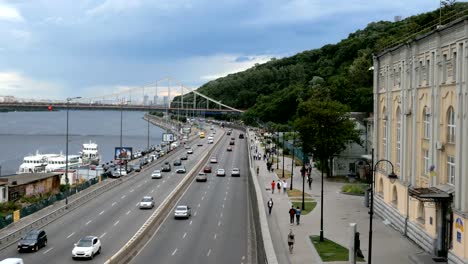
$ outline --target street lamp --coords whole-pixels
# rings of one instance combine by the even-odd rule
[[[118,159],[119,157],[119,177],[122,177],[122,172],[121,174],[122,168],[122,159],[123,137],[123,107],[124,103],[123,101],[121,104],[120,127],[120,153]],[[124,102],[126,103],[128,103],[127,104],[132,101],[128,100]]]
[[[378,160],[374,166],[374,149],[372,149],[372,159],[371,170],[372,176],[369,183],[371,185],[369,189],[370,191],[370,209],[369,213],[370,217],[369,222],[369,236],[368,257],[368,264],[372,264],[372,231],[373,209],[373,197],[375,178],[375,171],[377,167],[377,165],[381,162],[386,162],[390,164],[392,169],[390,175],[389,173],[388,177],[392,184],[393,183],[398,179],[398,177],[394,172],[394,168],[393,164],[389,160],[383,159]]]
[[[284,159],[285,143],[284,141],[285,137],[284,131],[282,134],[282,158],[283,156],[282,163],[282,178],[286,177],[285,176],[284,173],[285,167],[284,169],[285,164]]]
[[[277,155],[277,168],[276,168],[278,171],[279,167],[279,146],[278,148],[279,140],[279,131],[278,128],[276,132],[277,139],[275,144],[276,146],[275,150]]]
[[[291,172],[291,179],[290,190],[293,190],[293,175],[295,154],[295,134],[293,130],[293,142],[292,149],[293,153],[292,158],[292,162],[291,167],[292,165]]]
[[[66,155],[65,160],[66,158],[65,167],[65,181],[67,188],[69,183],[68,174],[68,148],[69,138],[68,140],[69,133],[68,135],[69,127],[69,102],[75,99],[79,99],[82,97],[73,97],[71,98],[67,98],[66,111]],[[68,189],[66,189],[65,202],[66,205],[68,205]]]
[[[305,176],[306,172],[305,163],[305,158],[303,158],[303,164],[301,170],[301,174],[303,179],[303,183],[302,198],[302,209],[304,212],[305,208]],[[304,155],[303,155],[304,157],[306,156]]]

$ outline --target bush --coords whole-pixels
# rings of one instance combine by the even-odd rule
[[[283,149],[284,156],[285,155],[287,155],[285,156],[290,155],[290,153],[291,153],[289,149],[285,148],[287,149]]]
[[[342,191],[343,193],[352,194],[362,195],[364,194],[367,187],[366,185],[360,184],[350,184],[342,186]]]

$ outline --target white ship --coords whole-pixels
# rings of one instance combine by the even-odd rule
[[[25,173],[33,173],[50,172],[61,169],[65,169],[66,160],[66,156],[61,153],[59,154],[42,154],[38,152],[34,155],[24,157],[23,162],[19,168],[18,174]],[[77,168],[83,164],[82,160],[80,155],[68,155],[68,168]]]
[[[95,143],[90,141],[89,143],[84,143],[82,146],[81,157],[83,161],[84,164],[99,165],[100,159],[98,147],[99,146]]]

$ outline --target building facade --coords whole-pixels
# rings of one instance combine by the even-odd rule
[[[468,18],[465,17],[405,43],[387,50],[374,57],[374,164],[383,159],[392,162],[378,162],[375,172],[375,203],[376,213],[391,222],[394,227],[406,235],[427,251],[438,256],[448,258],[449,263],[468,263],[468,231],[465,227],[468,223],[468,45]],[[392,164],[399,179],[393,183],[387,176],[391,171]]]

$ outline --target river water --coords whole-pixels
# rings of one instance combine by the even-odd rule
[[[38,151],[42,153],[66,153],[66,110],[45,112],[0,112],[0,157],[1,175],[14,174],[22,163],[23,157],[34,154]],[[109,161],[113,158],[115,147],[120,146],[120,133],[121,111],[93,111],[69,110],[69,154],[79,154],[83,144],[90,141],[97,142],[101,158],[101,163]],[[133,151],[146,149],[148,133],[147,123],[143,118],[145,112],[129,111],[124,111],[122,115],[122,142],[124,147],[133,147]],[[150,145],[158,145],[161,141],[163,130],[150,124]]]

